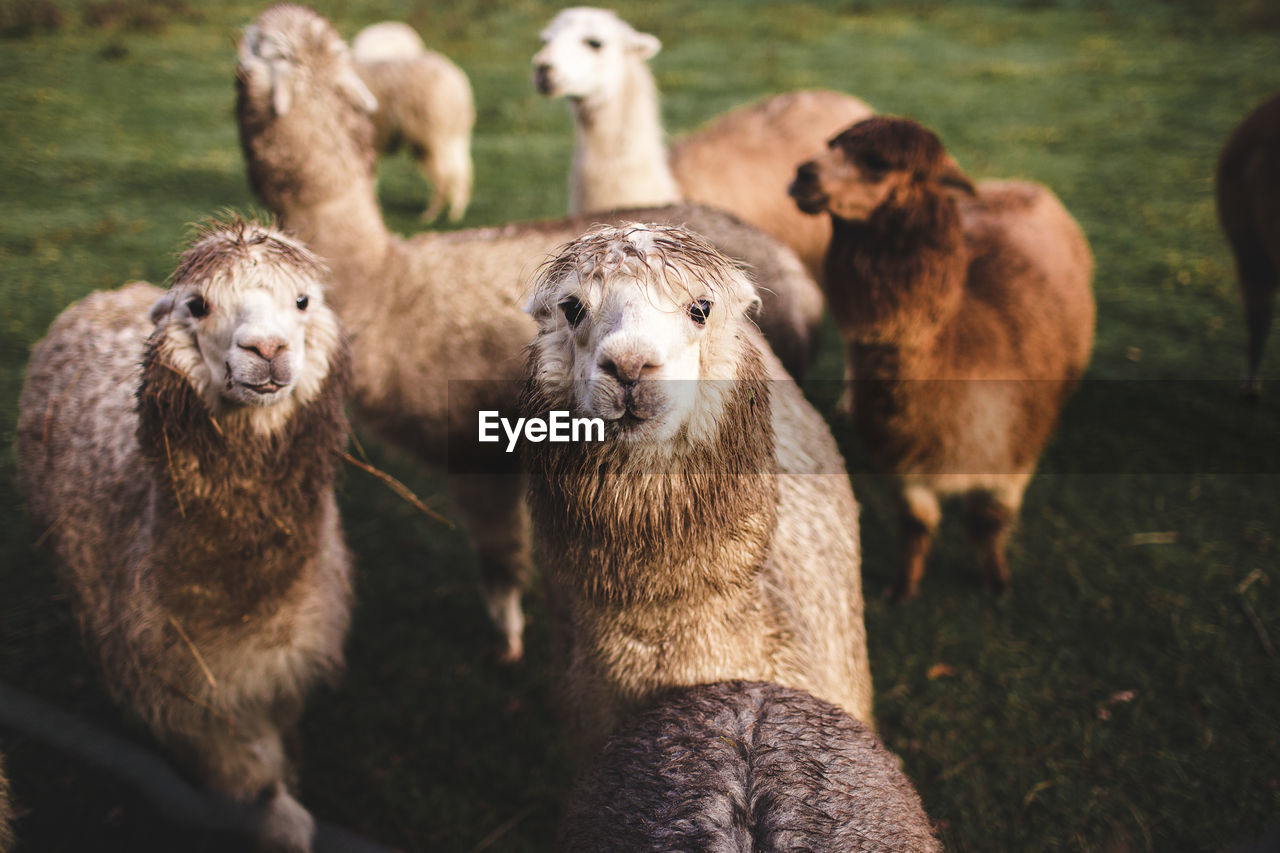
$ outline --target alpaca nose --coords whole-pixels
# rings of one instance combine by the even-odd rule
[[[817,166],[815,162],[811,160],[801,164],[797,167],[795,180],[795,184],[812,183],[817,177]]]
[[[253,352],[266,361],[271,362],[276,355],[287,347],[287,341],[277,337],[263,337],[243,340],[237,344],[241,348]]]
[[[537,62],[534,68],[534,78],[535,86],[538,91],[545,94],[549,92],[551,85],[550,77],[552,68],[550,64],[545,62]]]
[[[597,364],[603,372],[616,380],[619,384],[625,388],[633,387],[641,378],[657,370],[662,365],[653,361],[646,355],[641,352],[616,356],[604,355]]]

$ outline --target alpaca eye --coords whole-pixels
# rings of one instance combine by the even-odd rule
[[[705,325],[712,307],[712,303],[705,299],[699,299],[689,305],[687,311],[688,315],[694,322],[700,326]]]
[[[305,295],[298,296],[296,300],[296,307],[301,311],[305,311],[309,304],[309,296],[304,294]]]
[[[877,180],[882,177],[886,173],[891,170],[892,166],[885,158],[878,154],[874,153],[864,153],[860,158],[862,167],[871,174],[869,176]]]
[[[570,296],[561,301],[559,304],[560,309],[571,326],[576,327],[581,321],[587,312],[584,305],[575,297]]]
[[[588,38],[584,39],[584,43],[590,48],[597,51],[603,47],[603,42],[597,38]]]
[[[209,306],[206,300],[201,296],[197,295],[188,299],[186,303],[187,309],[192,316],[197,319],[205,317],[209,311]]]

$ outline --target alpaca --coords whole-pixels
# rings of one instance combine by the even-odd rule
[[[497,463],[481,476],[459,448],[475,444],[477,411],[513,409],[523,350],[537,328],[518,306],[528,275],[558,246],[586,228],[595,218],[417,235],[409,240],[390,234],[380,214],[374,187],[373,129],[368,115],[371,96],[353,68],[346,46],[328,21],[305,7],[283,4],[268,9],[247,29],[239,50],[237,107],[241,140],[253,189],[289,230],[303,238],[334,269],[330,297],[351,335],[354,354],[353,408],[362,422],[425,463],[450,467],[449,488],[478,553],[487,609],[502,635],[500,655],[509,661],[521,657],[523,620],[519,596],[531,572],[528,523],[517,465]],[[708,235],[722,250],[752,265],[765,296],[758,320],[773,346],[797,371],[812,358],[816,339],[809,336],[809,318],[822,312],[821,294],[794,254],[766,235],[721,212],[691,204],[644,211],[649,218],[685,223]]]
[[[299,718],[307,691],[341,671],[351,595],[351,563],[341,531],[333,488],[349,427],[341,409],[350,360],[336,317],[324,303],[325,267],[305,246],[269,228],[233,219],[208,225],[186,250],[166,292],[142,282],[90,295],[63,312],[33,352],[20,403],[18,434],[19,483],[34,522],[47,530],[61,580],[71,596],[85,639],[115,700],[145,724],[166,751],[212,791],[261,809],[259,842],[270,850],[309,851],[315,823],[290,793],[284,737]]]
[[[790,191],[801,211],[828,215],[834,226],[824,281],[827,301],[844,337],[857,434],[879,464],[896,476],[903,510],[901,564],[893,595],[904,600],[916,594],[944,495],[966,496],[968,529],[984,553],[984,578],[993,591],[1004,591],[1010,580],[1003,548],[1042,449],[1052,434],[1060,409],[1088,365],[1096,313],[1091,286],[1093,261],[1084,233],[1047,188],[1026,182],[987,182],[975,188],[932,132],[905,118],[877,117],[855,124],[834,139],[825,154],[800,166]]]
[[[793,248],[816,279],[821,280],[823,258],[831,235],[828,222],[803,216],[786,202],[783,192],[796,166],[842,128],[871,114],[871,109],[857,98],[826,90],[797,91],[772,97],[735,109],[666,148],[656,86],[647,63],[662,47],[657,37],[637,31],[611,11],[586,6],[562,10],[541,33],[543,46],[533,59],[535,88],[545,96],[567,98],[575,119],[576,145],[570,175],[570,213],[694,201],[728,210]]]
[[[857,853],[861,851],[941,851],[917,794],[892,755],[872,731],[839,708],[803,692],[771,684],[738,681],[674,689],[624,723],[576,781],[561,822],[556,849],[568,853],[624,853],[643,850],[712,850],[739,853],[804,849],[813,853]]]
[[[580,754],[588,755],[624,715],[664,688],[727,679],[773,680],[830,700],[870,725],[871,685],[864,631],[856,505],[839,451],[826,425],[761,341],[745,314],[757,295],[741,270],[703,239],[677,226],[628,224],[601,227],[578,238],[542,269],[527,305],[540,330],[529,351],[521,413],[529,418],[557,410],[604,420],[603,442],[525,445],[534,528],[562,659],[569,731]]]

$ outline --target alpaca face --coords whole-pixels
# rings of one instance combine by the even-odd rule
[[[528,306],[542,330],[533,345],[537,380],[556,392],[575,413],[605,420],[609,436],[628,442],[670,443],[682,431],[699,434],[711,430],[734,374],[743,340],[738,328],[755,297],[754,289],[728,260],[691,233],[674,227],[632,225],[594,230],[571,244],[551,263]]]
[[[356,73],[349,48],[327,20],[306,8],[282,4],[269,9],[247,28],[239,46],[237,72],[251,103],[268,105],[276,118],[284,117],[292,108],[299,92],[315,92],[320,82],[329,82],[336,92],[352,106],[371,114],[377,110],[377,100]]]
[[[645,61],[657,53],[662,45],[656,37],[635,30],[611,11],[586,7],[565,9],[540,33],[544,46],[533,58],[534,86],[542,95],[577,99],[590,104],[604,101],[614,96],[621,88],[628,61]]]
[[[848,151],[833,141],[824,153],[798,167],[796,176],[789,188],[789,194],[804,213],[816,214],[826,212],[848,221],[866,221],[873,212],[908,186],[912,180],[911,172],[893,168],[888,160],[875,151]]]
[[[187,252],[169,291],[152,307],[151,316],[164,340],[166,364],[185,375],[215,414],[231,410],[271,410],[264,426],[273,427],[295,407],[312,400],[319,392],[328,373],[328,360],[339,344],[338,320],[324,302],[319,261],[300,244],[256,226],[229,227],[208,233]]]
[[[796,176],[789,188],[790,195],[802,211],[813,214],[825,212],[849,221],[865,221],[883,205],[911,203],[913,188],[929,185],[936,189],[951,189],[973,194],[973,186],[933,132],[911,120],[885,116],[877,116],[854,124],[831,140],[825,152],[798,167]]]

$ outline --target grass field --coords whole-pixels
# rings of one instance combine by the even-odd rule
[[[1280,815],[1280,382],[1252,409],[1236,402],[1244,341],[1230,258],[1216,225],[1212,196],[1213,161],[1228,132],[1249,108],[1280,87],[1280,16],[1263,0],[1233,4],[1115,0],[789,3],[672,0],[617,8],[665,44],[654,61],[669,129],[677,133],[745,100],[798,87],[831,86],[932,126],[972,176],[1033,178],[1051,185],[1085,228],[1097,257],[1098,340],[1088,382],[1072,401],[1030,492],[1010,553],[1015,592],[1001,603],[984,596],[960,528],[946,523],[919,600],[894,608],[874,596],[892,577],[895,523],[887,489],[843,435],[862,507],[867,616],[880,733],[899,755],[951,851],[1220,851],[1262,836]],[[234,41],[261,5],[126,1],[0,0],[0,535],[0,680],[118,732],[132,732],[100,692],[14,487],[13,426],[28,350],[71,300],[133,278],[165,279],[191,223],[221,208],[252,209],[232,116]],[[350,469],[342,487],[347,534],[358,559],[358,601],[343,685],[316,695],[301,726],[301,798],[320,818],[408,851],[548,851],[570,769],[557,741],[544,607],[534,591],[527,663],[505,670],[488,658],[489,636],[465,539],[424,518],[366,475]],[[470,74],[477,101],[475,200],[464,226],[552,216],[564,211],[572,126],[564,106],[535,96],[527,73],[539,30],[559,7],[540,2],[332,0],[318,5],[348,37],[376,19],[407,19]],[[12,730],[0,729],[19,812],[20,851],[223,850],[228,840],[195,838],[164,822],[127,787]],[[405,157],[383,163],[381,197],[392,230],[415,232],[424,189]],[[375,461],[425,496],[441,492],[440,480],[407,464],[361,433]],[[810,394],[829,409],[841,356],[831,335]],[[1280,341],[1274,341],[1264,375],[1280,374]]]

